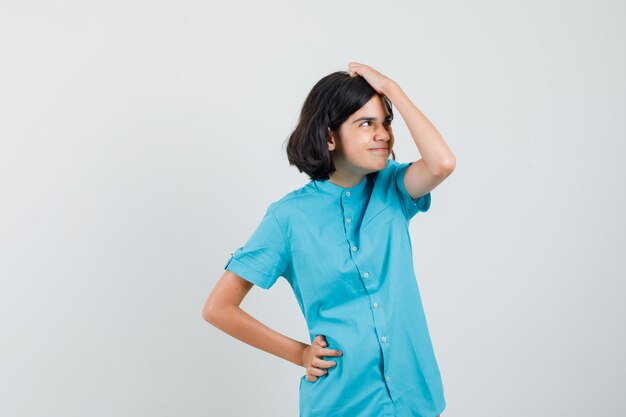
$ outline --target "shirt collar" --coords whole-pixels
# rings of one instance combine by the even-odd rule
[[[315,187],[318,189],[339,197],[345,195],[356,198],[362,197],[365,193],[368,179],[365,174],[362,180],[359,184],[349,188],[345,188],[333,183],[328,180],[314,180],[312,181]]]

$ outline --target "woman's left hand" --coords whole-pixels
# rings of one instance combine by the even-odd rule
[[[387,90],[394,82],[393,80],[379,72],[370,66],[356,62],[349,62],[348,67],[348,71],[351,77],[360,75],[367,81],[378,94],[386,95]]]

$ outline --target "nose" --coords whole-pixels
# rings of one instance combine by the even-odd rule
[[[390,133],[383,125],[376,130],[375,135],[375,140],[383,140],[388,141],[392,138],[391,137]]]

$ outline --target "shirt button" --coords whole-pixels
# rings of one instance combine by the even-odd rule
[[[381,339],[382,342],[385,343],[387,342],[387,338],[384,336],[382,336]]]
[[[390,377],[388,374],[385,378],[388,383],[390,381]]]
[[[345,195],[346,193],[346,197],[347,195],[348,197],[352,194],[351,193],[350,191],[346,191]]]
[[[353,252],[356,252],[358,250],[356,246],[353,246],[352,249]]]
[[[379,305],[376,301],[373,305],[374,308],[378,308]]]
[[[363,274],[364,278],[368,278],[369,277],[369,273],[366,272]]]
[[[351,222],[351,218],[349,217],[347,217],[346,220],[346,222],[350,223]]]

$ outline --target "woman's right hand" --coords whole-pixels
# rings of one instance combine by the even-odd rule
[[[306,379],[310,382],[315,382],[319,377],[327,374],[328,372],[327,368],[336,366],[336,361],[327,361],[320,358],[324,356],[342,356],[342,351],[326,348],[327,344],[324,335],[317,335],[314,339],[311,345],[307,346],[303,351],[302,359],[306,372]]]

